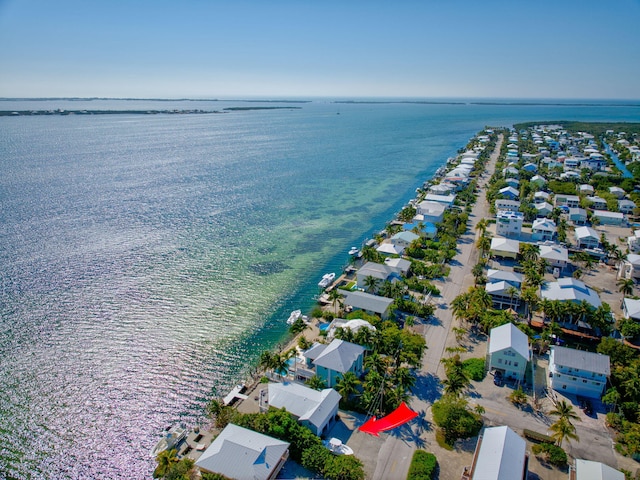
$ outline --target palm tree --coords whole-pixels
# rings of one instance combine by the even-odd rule
[[[161,451],[156,458],[158,464],[156,468],[153,473],[153,478],[161,478],[165,476],[171,468],[172,465],[178,462],[176,449],[174,449]]]
[[[365,289],[370,292],[375,290],[378,284],[379,280],[372,276],[367,276],[364,280]]]
[[[362,252],[362,256],[365,261],[377,261],[378,257],[378,252],[372,246],[368,245],[367,245],[363,247]]]
[[[582,420],[575,412],[572,405],[564,400],[560,400],[555,404],[555,408],[548,413],[551,415],[558,416],[560,420],[564,419],[570,422],[571,420],[580,421]]]
[[[328,298],[332,305],[333,305],[334,313],[337,317],[338,311],[337,306],[338,306],[342,307],[343,303],[342,302],[342,295],[338,288],[333,288],[328,294]]]
[[[565,419],[559,418],[556,422],[552,424],[549,428],[552,432],[551,438],[555,440],[557,445],[561,448],[564,439],[570,440],[574,440],[579,441],[579,438],[576,432],[575,426]]]
[[[517,307],[518,303],[517,299],[514,305],[514,298],[519,298],[519,291],[516,287],[512,286],[511,286],[506,289],[505,293],[509,294],[510,300],[510,305],[513,307]]]
[[[395,385],[399,390],[406,391],[410,389],[415,385],[416,381],[415,377],[407,367],[399,367],[392,373],[391,378],[391,383]]]
[[[520,249],[519,253],[525,261],[532,261],[534,262],[538,260],[539,256],[540,249],[537,244],[524,243],[524,242],[520,244]]]
[[[488,221],[486,218],[482,218],[475,226],[475,230],[479,231],[481,236],[484,236],[486,232],[488,225]]]
[[[521,298],[525,303],[526,307],[526,314],[528,321],[531,321],[534,312],[538,310],[540,299],[537,293],[537,288],[533,287],[526,287],[522,289]]]
[[[620,292],[625,296],[629,296],[633,294],[633,291],[635,283],[633,279],[628,279],[622,278],[617,281],[617,285],[619,288],[619,292]]]
[[[350,395],[354,394],[358,391],[357,387],[360,383],[360,382],[354,372],[348,371],[339,379],[335,387],[336,391],[340,394],[345,401],[348,401]]]
[[[328,387],[324,379],[321,378],[316,375],[314,375],[314,376],[308,379],[305,383],[308,387],[319,391],[324,389]]]
[[[468,312],[469,306],[471,299],[470,293],[462,293],[453,299],[450,305],[452,310],[452,314],[457,318],[463,320],[468,320]]]
[[[469,385],[469,381],[468,379],[462,370],[460,370],[447,375],[446,379],[441,381],[444,386],[444,390],[445,394],[456,396],[456,397],[460,395],[466,390]]]
[[[491,247],[491,242],[489,238],[485,235],[482,235],[478,240],[476,245],[478,249],[479,249],[481,254],[481,258],[484,257]]]
[[[387,371],[389,366],[389,362],[388,357],[385,357],[374,351],[365,358],[364,365],[367,370],[373,371],[381,375],[385,375]]]

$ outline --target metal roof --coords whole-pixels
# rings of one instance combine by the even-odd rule
[[[321,353],[314,361],[315,366],[320,366],[339,373],[345,373],[350,370],[356,360],[365,353],[365,348],[359,345],[338,339],[334,339]]]
[[[526,441],[507,426],[485,428],[480,444],[479,450],[473,472],[472,480],[519,480],[524,478],[526,446]]]
[[[609,377],[610,373],[610,359],[607,355],[558,346],[551,346],[551,355],[553,358],[553,364],[568,367],[590,372],[599,373]]]
[[[502,351],[509,348],[514,350],[525,359],[529,360],[529,345],[527,335],[519,329],[512,322],[504,325],[491,329],[490,334],[490,338],[489,349],[490,353]]]

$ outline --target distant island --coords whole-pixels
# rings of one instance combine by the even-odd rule
[[[51,115],[96,115],[119,114],[139,114],[144,115],[167,114],[212,114],[227,113],[222,111],[209,111],[196,109],[190,110],[104,110],[71,110],[58,109],[54,110],[0,110],[0,116],[28,116]]]

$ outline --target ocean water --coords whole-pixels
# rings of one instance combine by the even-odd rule
[[[220,109],[231,106],[288,106],[301,108],[239,111],[202,115],[129,115],[0,117],[0,478],[150,478],[155,463],[148,453],[164,427],[179,421],[192,426],[202,421],[206,401],[242,380],[261,352],[286,338],[286,318],[292,309],[311,310],[320,277],[327,271],[339,272],[348,260],[347,250],[375,234],[414,194],[416,188],[484,126],[510,126],[513,122],[562,119],[640,121],[639,105],[336,104],[324,99],[298,104],[223,102],[91,101],[0,102],[0,110],[51,109]]]

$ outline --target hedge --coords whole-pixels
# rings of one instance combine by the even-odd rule
[[[434,454],[421,450],[416,450],[413,455],[408,475],[406,480],[432,480],[437,470],[438,465],[436,457]]]

